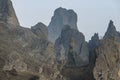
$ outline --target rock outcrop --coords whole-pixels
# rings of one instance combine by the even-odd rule
[[[59,38],[57,39],[55,44],[57,57],[58,61],[62,62],[63,63],[67,65],[65,66],[83,66],[88,64],[89,62],[89,58],[88,60],[89,53],[87,43],[85,41],[84,35],[77,30],[70,28],[70,26],[66,25],[65,25],[64,29],[63,29]]]
[[[89,52],[87,44],[85,41],[84,35],[82,33],[75,29],[72,29],[69,25],[65,25],[63,29],[60,36],[56,41],[55,46],[56,49],[57,59],[61,73],[61,74],[69,79],[66,80],[91,80],[95,79],[93,77],[92,70],[89,65]]]
[[[117,36],[117,32],[112,20],[110,20],[107,31],[106,32],[104,38],[108,38],[112,37]]]
[[[90,39],[88,44],[89,50],[89,67],[91,72],[93,72],[94,67],[96,62],[97,54],[96,55],[96,50],[99,46],[100,45],[100,41],[99,38],[98,33],[96,33],[91,37],[91,41]],[[93,78],[93,80],[94,80],[94,79]]]
[[[116,40],[120,42],[120,33],[117,31],[115,26],[112,20],[110,20],[107,31],[106,32],[104,36],[104,40],[105,39],[113,37],[117,39]]]
[[[54,43],[55,43],[55,40],[59,37],[64,26],[64,25],[68,25],[72,28],[77,30],[77,15],[73,10],[69,10],[59,7],[61,8],[56,9],[54,13],[54,16],[52,18],[50,23],[48,27],[48,33],[49,37],[48,35],[49,39],[48,37],[49,41],[50,41]]]
[[[99,40],[99,36],[96,32],[94,35],[88,43],[85,41],[85,37],[82,33],[78,31],[77,26],[77,15],[73,10],[69,10],[62,8],[60,8],[56,9],[49,25],[48,28],[43,23],[39,23],[34,26],[31,27],[31,29],[22,27],[20,26],[13,8],[12,3],[10,0],[0,0],[0,80],[120,80],[120,34],[116,29],[114,25],[112,19],[110,22],[108,26],[108,28],[105,34],[104,38]],[[93,74],[94,72],[94,76],[93,78]]]
[[[120,68],[120,43],[116,42],[114,39],[110,38],[108,39],[102,40],[99,47],[98,48],[97,50],[96,48],[97,57],[94,69],[93,73],[94,71],[94,76],[96,80],[120,80],[119,72]]]
[[[56,57],[54,45],[47,40],[48,35],[47,28],[44,24],[40,23],[36,25],[30,29],[28,28],[24,28],[20,26],[16,17],[12,4],[10,0],[0,0],[0,80],[39,80],[37,79],[44,80],[64,80],[64,78],[60,73],[60,72],[57,67]]]
[[[48,31],[47,26],[42,23],[40,23],[36,24],[36,25],[31,27],[32,32],[36,34],[40,39],[48,40]]]
[[[100,42],[99,38],[98,33],[95,33],[93,37],[92,35],[91,41],[90,39],[88,44],[89,48],[89,51],[91,51],[95,49],[95,48],[99,46]]]
[[[11,72],[9,76],[5,76],[9,73],[3,74],[3,73],[7,71],[10,72],[13,70],[14,70],[19,74],[18,75],[11,78],[13,80],[14,80],[14,77],[18,77],[21,76],[22,77],[20,78],[25,77],[25,80],[30,80],[26,78],[28,77],[23,76],[20,75],[25,74],[24,73],[30,76],[30,75],[37,76],[41,79],[39,80],[64,80],[64,77],[63,79],[61,74],[60,76],[60,73],[57,67],[56,56],[54,48],[54,45],[49,42],[49,41],[42,39],[41,39],[32,32],[31,29],[20,27],[13,28],[13,26],[7,25],[3,23],[0,24],[0,29],[3,31],[0,31],[0,37],[3,37],[1,38],[0,39],[0,59],[2,62],[0,66],[0,71],[4,71],[2,72],[0,72],[0,74],[4,75],[6,79],[5,80],[10,78]],[[1,79],[1,75],[0,77]]]
[[[11,24],[15,26],[18,26],[19,24],[18,20],[15,13],[11,0],[0,0],[0,21]]]
[[[119,72],[120,68],[120,45],[119,38],[120,40],[119,32],[117,32],[115,27],[112,21],[110,21],[107,32],[105,34],[104,38],[100,41],[100,45],[95,49],[95,52],[97,56],[95,63],[94,71],[93,71],[95,79],[98,80],[120,80]]]

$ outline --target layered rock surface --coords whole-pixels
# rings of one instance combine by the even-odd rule
[[[50,41],[54,43],[55,43],[55,40],[59,37],[64,26],[64,25],[68,25],[72,28],[77,30],[77,15],[73,10],[69,10],[59,7],[61,8],[56,9],[54,13],[54,16],[52,18],[50,23],[48,27],[48,31],[49,39],[48,37],[49,41]]]

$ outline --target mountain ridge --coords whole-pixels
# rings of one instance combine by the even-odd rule
[[[89,42],[87,42],[86,43],[84,34],[78,31],[77,26],[77,14],[72,10],[68,10],[64,8],[59,7],[61,8],[56,9],[52,18],[49,26],[47,27],[44,23],[40,22],[30,28],[25,28],[21,26],[20,25],[18,21],[10,0],[0,0],[0,4],[2,4],[3,6],[0,5],[0,80],[112,80],[119,80],[120,78],[120,34],[116,29],[114,25],[112,20],[110,20],[108,27],[108,28],[103,39],[99,39],[99,34],[97,33],[96,32]],[[8,14],[10,10],[11,14]],[[6,6],[8,7],[3,7]]]

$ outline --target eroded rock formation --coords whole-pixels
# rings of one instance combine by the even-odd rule
[[[108,26],[108,28],[103,39],[98,40],[100,39],[99,38],[98,34],[95,34],[88,43],[85,41],[85,37],[82,33],[78,31],[77,26],[77,15],[73,10],[69,10],[62,8],[60,8],[56,9],[49,25],[48,28],[43,23],[39,23],[34,26],[31,27],[31,29],[22,27],[20,26],[13,8],[12,4],[10,0],[0,0],[0,80],[94,80],[94,78],[97,80],[120,80],[120,34],[116,29],[114,25],[112,19],[110,22]],[[94,72],[94,76],[93,78],[93,74]]]
[[[24,28],[20,26],[15,15],[14,10],[12,7],[11,1],[9,0],[0,0],[0,12],[1,10],[0,23],[0,80],[22,80],[44,80],[64,80],[57,67],[56,56],[55,52],[54,45],[47,40],[47,28],[44,24],[40,23],[30,29],[28,28]]]
[[[98,47],[95,51],[95,52],[97,56],[94,69],[93,73],[94,71],[94,76],[96,80],[119,80],[120,78],[119,74],[120,64],[120,44],[119,40],[120,38],[118,30],[117,32],[115,27],[112,20],[111,22],[110,20],[110,22],[108,26],[107,32],[105,34],[104,38],[100,41],[100,45]]]
[[[77,30],[77,15],[73,10],[69,10],[59,7],[61,8],[56,9],[54,13],[54,16],[52,18],[50,23],[48,27],[48,36],[49,34],[48,38],[49,36],[49,41],[53,42],[54,44],[55,42],[55,40],[59,37],[64,26],[64,25],[68,25],[72,28]]]
[[[86,42],[85,41],[84,35],[77,30],[71,28],[70,26],[66,25],[63,29],[59,38],[57,39],[55,44],[57,57],[58,61],[62,62],[62,63],[67,65],[65,66],[77,66],[75,67],[79,66],[83,66],[88,64],[89,62],[89,58],[88,60],[89,54],[88,47]]]

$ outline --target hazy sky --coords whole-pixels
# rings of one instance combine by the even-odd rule
[[[69,9],[73,9],[78,15],[78,25],[79,31],[83,33],[85,35],[86,39],[86,40],[90,39],[92,35],[96,32],[98,32],[100,36],[103,36],[108,26],[109,20],[111,19],[113,20],[116,27],[119,32],[120,30],[120,0],[12,0],[15,10],[19,20],[20,24],[25,27],[30,27],[34,25],[39,22],[43,22],[44,24],[49,25],[50,20],[53,15],[55,9],[59,7],[61,7]]]

